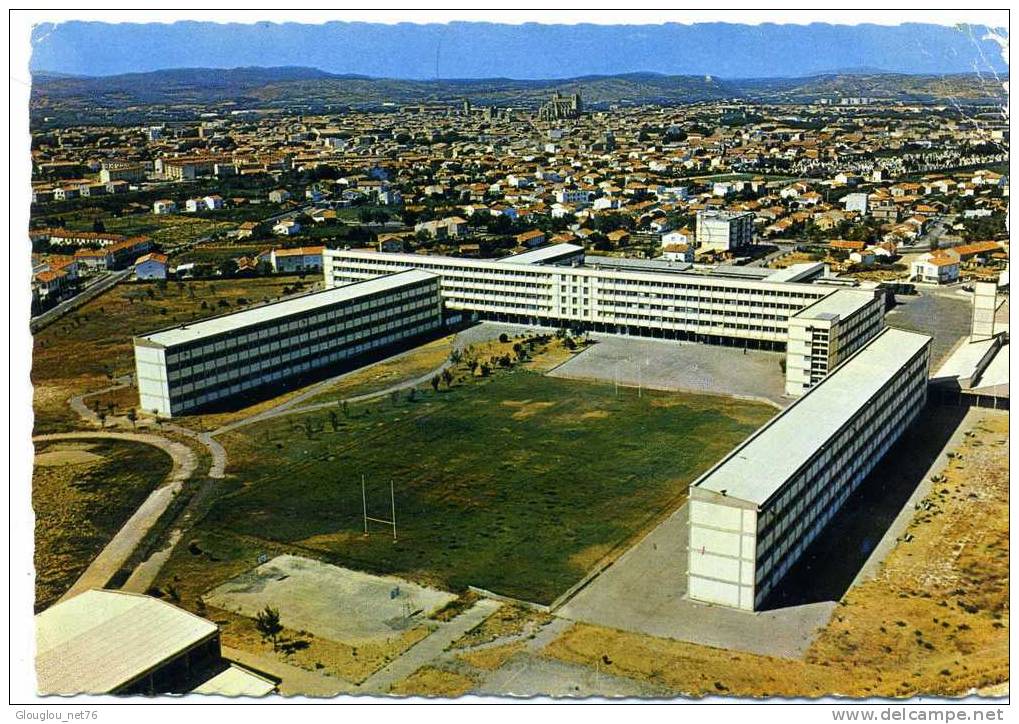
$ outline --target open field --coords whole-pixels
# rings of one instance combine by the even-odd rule
[[[1008,680],[1008,525],[1007,414],[980,411],[982,418],[954,452],[943,478],[920,504],[905,536],[885,560],[877,577],[851,588],[802,660],[780,659],[619,631],[585,624],[576,625],[545,649],[545,656],[665,686],[688,695],[769,696],[820,696],[833,693],[848,696],[960,695]]]
[[[512,596],[548,603],[583,576],[591,566],[683,502],[690,481],[772,415],[774,410],[761,405],[698,396],[621,390],[617,397],[611,386],[554,380],[518,366],[486,378],[462,379],[451,386],[350,407],[349,416],[313,413],[260,423],[223,435],[237,487],[218,501],[198,529],[230,539],[244,551],[273,543],[350,567],[403,576],[455,592],[471,584]],[[371,538],[362,537],[360,475],[367,477],[369,515],[389,516],[389,478],[395,482],[399,540],[395,545],[384,526],[374,524]]]
[[[173,215],[134,214],[118,217],[101,215],[106,232],[130,236],[148,236],[165,249],[174,247],[218,232],[236,228],[237,224],[208,218],[203,218],[185,214]],[[68,228],[91,231],[94,216],[88,216],[83,213],[76,218],[67,221]]]
[[[257,278],[233,280],[196,281],[179,284],[121,284],[34,335],[32,380],[34,385],[35,432],[48,432],[73,427],[77,417],[66,407],[69,396],[109,386],[111,378],[134,372],[132,336],[175,324],[235,310],[244,305],[281,297],[283,288],[294,283],[288,279]]]
[[[416,378],[440,367],[449,357],[452,348],[453,336],[446,336],[426,343],[396,358],[385,360],[356,371],[330,385],[319,394],[308,399],[308,405],[332,401],[337,401],[357,396],[371,394]]]
[[[145,444],[97,439],[89,442],[47,442],[38,444],[33,477],[32,501],[36,517],[35,543],[36,609],[42,609],[56,601],[71,585],[153,489],[163,482],[172,467],[171,459],[161,451]]]

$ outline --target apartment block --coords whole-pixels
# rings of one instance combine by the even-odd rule
[[[688,558],[688,595],[695,600],[749,610],[759,610],[814,539],[827,527],[854,491],[918,415],[926,402],[931,337],[887,327],[822,381],[759,430],[691,485],[689,496]]]
[[[839,364],[877,334],[884,327],[884,303],[882,295],[864,291],[843,289],[813,303],[790,317],[788,324],[788,340],[786,350],[786,395],[799,396],[818,383]]]
[[[318,370],[439,329],[443,320],[438,276],[413,269],[340,288],[321,291],[136,337],[134,346],[140,405],[144,410],[170,417],[257,389],[292,383]]]
[[[697,216],[695,238],[700,251],[731,252],[751,244],[753,240],[754,220],[754,214],[750,212],[736,213],[730,213],[722,211],[713,210],[698,212]]]

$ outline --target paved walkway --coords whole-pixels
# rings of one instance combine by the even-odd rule
[[[64,600],[89,589],[105,587],[126,562],[172,501],[183,485],[194,473],[198,462],[193,451],[185,445],[157,436],[138,433],[116,432],[79,432],[75,433],[58,433],[36,436],[34,442],[61,440],[114,439],[143,443],[159,448],[168,454],[173,462],[173,467],[165,483],[152,492],[86,569],[60,600]]]
[[[503,604],[489,599],[482,599],[469,609],[450,621],[441,623],[435,631],[412,647],[396,660],[373,674],[360,685],[359,690],[364,693],[387,693],[394,684],[406,678],[422,667],[439,658],[448,646],[494,613]]]
[[[126,416],[107,417],[103,421],[85,402],[86,398],[121,389],[132,384],[132,375],[129,374],[115,379],[114,384],[99,390],[72,396],[69,400],[69,406],[83,419],[93,424],[103,426],[141,428],[151,430],[155,429],[171,431],[189,437],[207,448],[212,462],[207,476],[219,479],[223,478],[227,460],[226,451],[220,443],[212,438],[210,433],[199,433],[191,429],[168,422],[156,424],[151,418],[143,418],[132,423]]]
[[[222,651],[224,658],[275,677],[281,680],[279,691],[284,696],[333,697],[343,694],[357,693],[357,687],[350,683],[329,675],[312,671],[286,663],[271,655],[261,654],[223,646]]]
[[[759,612],[750,612],[695,602],[687,597],[687,508],[685,504],[557,610],[557,615],[606,627],[733,650],[794,659],[801,659],[818,629],[827,623],[836,603],[828,601]]]

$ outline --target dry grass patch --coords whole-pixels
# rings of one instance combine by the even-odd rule
[[[170,457],[157,448],[139,443],[97,439],[94,443],[38,442],[36,465],[33,472],[32,503],[35,514],[35,533],[36,609],[41,610],[56,601],[76,580],[153,489],[163,483],[172,466]]]
[[[448,336],[427,343],[395,358],[382,361],[352,373],[330,385],[319,394],[309,399],[309,404],[345,399],[379,391],[422,376],[439,367],[448,359],[452,350],[453,336]]]
[[[279,636],[275,653],[271,642],[263,639],[252,618],[209,606],[202,614],[220,625],[222,645],[263,655],[275,656],[281,661],[304,669],[337,677],[351,683],[360,683],[430,634],[430,627],[420,626],[401,632],[389,639],[352,645],[318,636],[310,632],[285,628]]]
[[[669,688],[681,694],[695,696],[718,695],[749,697],[784,696],[802,696],[817,697],[832,693],[850,693],[841,689],[852,686],[854,678],[867,675],[860,671],[730,651],[578,623],[543,650],[544,656],[596,668],[602,672],[631,678]]]
[[[952,455],[947,469],[920,504],[907,532],[908,541],[901,541],[885,562],[877,578],[853,588],[808,653],[809,661],[839,660],[880,670],[896,694],[956,694],[1008,680],[1009,568],[1007,414],[981,413],[980,421]]]
[[[526,644],[522,641],[517,641],[507,644],[489,647],[478,650],[467,651],[457,654],[458,658],[473,667],[488,671],[493,671],[499,669],[513,656],[525,650]]]
[[[428,666],[419,669],[404,680],[393,685],[389,693],[400,696],[413,696],[451,698],[463,696],[470,692],[476,684],[475,680],[464,674]]]

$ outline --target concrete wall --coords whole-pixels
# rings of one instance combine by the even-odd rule
[[[723,503],[692,499],[689,503],[689,539],[688,596],[697,600],[753,611],[754,603],[755,549],[757,519],[756,510]]]
[[[138,387],[140,408],[145,411],[167,417],[171,416],[170,396],[165,363],[165,350],[161,348],[142,346],[136,342],[135,347],[136,378]]]

